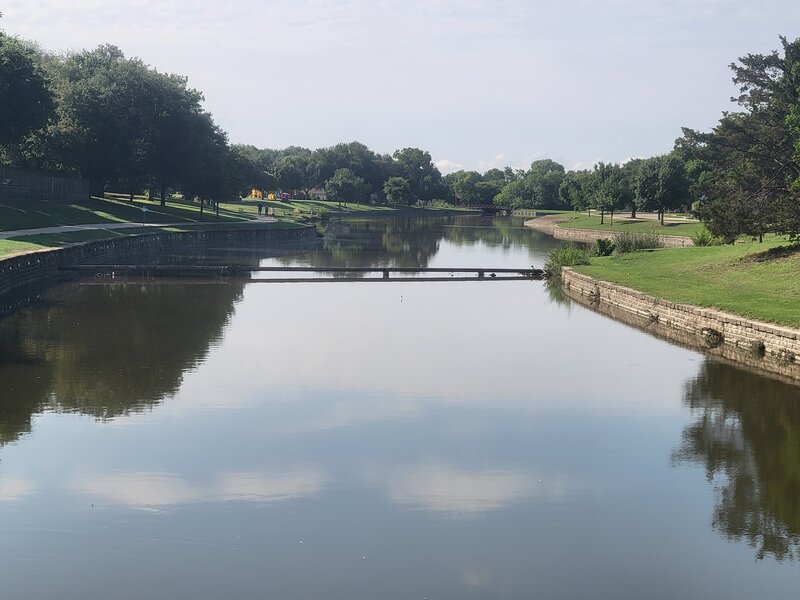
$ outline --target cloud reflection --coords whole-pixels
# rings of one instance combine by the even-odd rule
[[[389,484],[388,495],[392,502],[416,507],[425,510],[463,516],[468,516],[499,509],[525,498],[536,497],[560,497],[567,491],[563,481],[557,480],[550,484],[528,474],[504,470],[471,470],[459,469],[444,465],[435,464],[411,468],[401,471],[394,476]]]
[[[271,502],[287,500],[297,498],[314,496],[321,491],[325,483],[325,478],[318,470],[308,469],[282,474],[272,475],[256,472],[231,473],[223,476],[219,479],[216,491],[220,499],[229,500]]]
[[[5,479],[0,484],[0,502],[13,501],[19,500],[32,494],[36,488],[32,483],[21,479]]]
[[[263,502],[273,502],[316,495],[320,492],[326,480],[321,472],[311,468],[279,473],[251,472],[238,472],[221,474],[211,486],[194,485],[182,478],[173,474],[142,472],[128,472],[106,475],[97,474],[78,477],[73,482],[72,486],[76,491],[92,498],[94,502],[103,502],[146,510],[155,510],[192,502],[238,501]]]

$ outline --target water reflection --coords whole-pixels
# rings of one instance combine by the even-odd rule
[[[769,555],[781,560],[797,558],[800,547],[800,388],[763,376],[749,374],[726,364],[705,359],[697,376],[686,384],[685,401],[697,418],[683,433],[683,443],[675,455],[676,460],[700,463],[705,468],[708,479],[714,484],[716,499],[712,527],[731,541],[743,540],[755,548],[759,559]]]
[[[328,266],[371,267],[381,266],[423,268],[430,266],[433,258],[440,250],[443,242],[458,247],[481,245],[506,250],[513,248],[525,248],[540,259],[539,266],[547,249],[562,244],[546,235],[523,226],[523,220],[504,217],[487,218],[471,216],[448,216],[439,218],[425,217],[407,217],[351,219],[331,222],[326,224],[322,243],[319,247],[301,257],[302,264],[324,267]],[[282,262],[289,264],[295,261],[291,258],[285,258]],[[520,267],[531,266],[516,264]]]
[[[698,365],[698,355],[582,309],[567,312],[554,305],[540,282],[490,284],[262,285],[133,284],[68,286],[0,324],[0,431],[8,443],[33,426],[34,433],[0,451],[0,562],[3,566],[4,598],[52,597],[58,589],[80,598],[106,598],[130,581],[131,597],[244,597],[333,598],[486,597],[641,598],[663,588],[680,597],[794,597],[799,565],[764,561],[755,567],[746,544],[727,544],[707,524],[711,494],[697,467],[673,469],[667,461],[685,427],[686,439],[675,460],[702,462],[714,483],[732,481],[718,499],[716,531],[769,548],[761,554],[785,558],[796,545],[796,389],[713,363]],[[425,262],[431,266],[539,265],[550,243],[500,220],[447,217],[423,227],[423,251],[414,251],[416,223],[356,224],[297,261]],[[227,255],[226,261],[275,260],[263,253]],[[684,393],[692,414],[680,402],[684,381],[697,374]]]
[[[32,414],[46,410],[75,411],[104,420],[147,409],[178,390],[184,373],[200,363],[222,332],[242,294],[242,284],[194,286],[118,284],[110,286],[84,285],[63,290],[54,290],[43,305],[30,307],[0,321],[0,444],[11,442],[30,429]]]
[[[193,502],[245,501],[250,502],[277,502],[317,495],[323,488],[326,478],[321,471],[311,468],[302,468],[292,471],[271,473],[255,471],[222,473],[207,485],[191,482],[182,476],[166,473],[132,472],[84,475],[76,477],[72,483],[72,489],[85,496],[95,504],[111,504],[146,510],[155,510]]]
[[[521,471],[461,469],[443,464],[427,464],[400,470],[390,478],[387,494],[392,502],[429,511],[446,513],[455,516],[471,516],[505,507],[525,499],[534,498],[553,499],[567,495],[567,487],[563,479],[545,481]]]
[[[40,303],[0,320],[0,446],[30,431],[31,416],[44,410],[76,411],[104,420],[145,410],[179,390],[185,372],[194,369],[206,356],[210,346],[218,341],[244,291],[243,284],[231,282],[224,285],[148,284],[81,285],[50,291]],[[427,266],[444,242],[467,246],[479,243],[494,247],[523,248],[540,258],[555,241],[546,241],[544,234],[522,227],[522,219],[446,216],[348,220],[328,222],[322,244],[298,256],[279,252],[281,262],[322,266]],[[224,248],[199,248],[181,253],[126,258],[130,260],[165,263],[218,262],[257,264],[265,250]],[[272,331],[284,331],[286,343],[301,345],[296,351],[284,350],[271,364],[301,354],[308,337],[297,329],[303,324],[275,322],[273,309],[268,314]],[[325,417],[332,420],[371,419],[359,409],[359,415],[341,413]],[[321,421],[317,427],[331,426]],[[351,338],[350,328],[343,334]],[[278,369],[287,374],[290,368]]]

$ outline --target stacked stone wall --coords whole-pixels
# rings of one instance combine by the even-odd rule
[[[82,243],[61,248],[53,248],[0,259],[0,297],[28,286],[42,284],[57,278],[58,267],[91,262],[100,262],[121,254],[133,255],[163,251],[189,245],[226,246],[247,243],[265,246],[277,246],[310,241],[317,237],[314,227],[289,229],[238,229],[148,233]]]
[[[651,332],[661,337],[708,352],[740,365],[770,372],[795,381],[800,380],[800,331],[790,328],[749,319],[714,309],[675,303],[648,295],[626,287],[598,280],[565,267],[562,271],[562,287],[568,296],[605,314]]]

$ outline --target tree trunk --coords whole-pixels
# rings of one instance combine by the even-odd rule
[[[636,207],[634,204],[631,209],[631,219],[636,219]]]
[[[613,220],[614,212],[613,207],[610,212],[610,225],[613,226]]]
[[[601,219],[600,224],[603,225],[604,223],[605,210],[601,210]]]
[[[160,204],[162,207],[165,206],[166,202],[166,186],[163,182],[160,186]]]

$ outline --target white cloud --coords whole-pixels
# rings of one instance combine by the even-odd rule
[[[594,166],[601,162],[607,162],[602,157],[598,157],[589,161],[579,161],[573,164],[573,165],[569,170],[573,171],[586,170],[590,170],[594,168]]]
[[[446,175],[464,169],[463,165],[446,159],[442,159],[434,162],[435,165],[443,175]]]
[[[503,168],[507,166],[506,157],[504,153],[499,153],[492,158],[488,160],[482,160],[478,163],[480,172],[484,172],[494,168]]]

